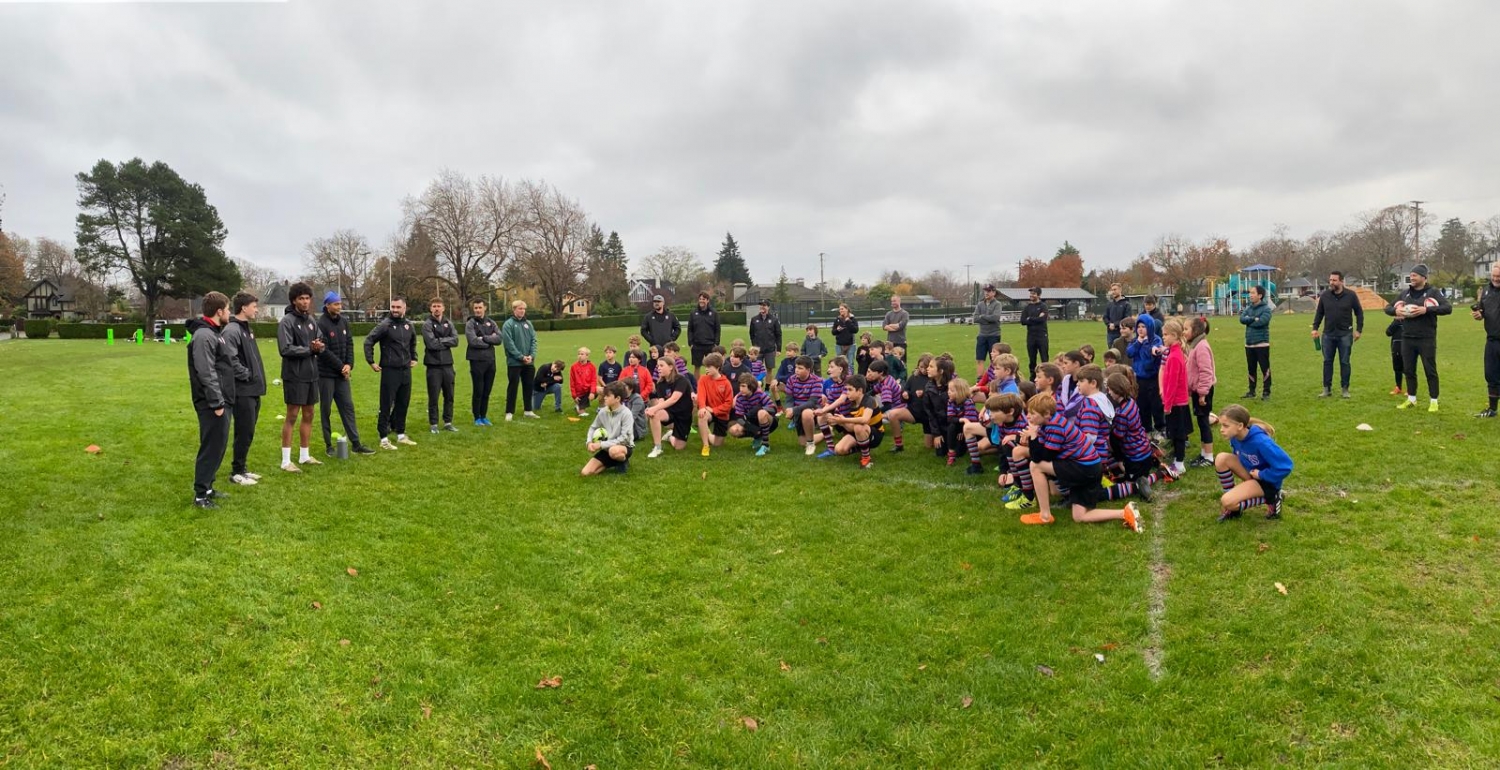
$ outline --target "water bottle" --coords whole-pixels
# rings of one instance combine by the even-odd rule
[[[345,460],[349,459],[349,443],[347,437],[340,436],[335,443],[335,454],[338,459]]]

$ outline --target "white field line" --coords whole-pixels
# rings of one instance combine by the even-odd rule
[[[1163,663],[1165,655],[1163,629],[1166,608],[1167,586],[1171,571],[1164,558],[1167,503],[1177,495],[1158,494],[1151,505],[1150,524],[1150,578],[1147,595],[1147,616],[1148,624],[1147,643],[1142,653],[1151,680],[1159,680],[1163,673]]]

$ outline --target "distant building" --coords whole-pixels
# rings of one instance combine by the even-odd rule
[[[1481,280],[1487,280],[1492,267],[1496,262],[1500,262],[1500,244],[1496,244],[1491,246],[1488,250],[1475,257],[1473,261],[1474,269],[1474,278]]]
[[[654,296],[659,294],[663,296],[668,306],[674,304],[676,290],[674,284],[654,278],[631,279],[628,296],[630,303],[640,306],[649,306]]]
[[[277,321],[285,314],[285,309],[289,302],[289,284],[285,282],[276,282],[267,287],[266,294],[259,298],[258,313],[259,318]]]
[[[562,317],[567,318],[586,318],[590,316],[592,309],[592,300],[586,297],[580,296],[568,291],[562,298]]]
[[[1303,277],[1294,277],[1279,285],[1279,296],[1283,299],[1291,299],[1309,296],[1317,294],[1320,290],[1318,283]]]
[[[1052,288],[1042,287],[1041,299],[1053,312],[1052,317],[1058,320],[1071,320],[1082,318],[1096,298],[1094,294],[1079,288]],[[1019,310],[1029,302],[1030,287],[999,287],[996,296],[1012,310]]]
[[[24,296],[28,318],[51,318],[68,321],[76,321],[79,316],[77,308],[77,286],[75,281],[69,278],[59,278],[55,280],[45,279],[37,282]]]

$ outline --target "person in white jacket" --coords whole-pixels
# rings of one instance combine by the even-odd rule
[[[635,439],[633,413],[623,405],[629,390],[624,383],[617,381],[605,386],[601,397],[602,403],[586,435],[586,447],[593,455],[581,470],[582,477],[596,475],[608,470],[618,473],[627,473]]]

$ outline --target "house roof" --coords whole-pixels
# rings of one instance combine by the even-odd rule
[[[821,293],[815,289],[800,284],[788,283],[786,288],[789,300],[793,302],[807,302],[824,300],[839,301],[839,296],[831,292],[825,292]],[[748,288],[744,294],[733,302],[737,305],[759,304],[762,298],[773,301],[777,291],[778,287],[774,285],[758,285]]]
[[[38,280],[28,291],[24,297],[32,297],[43,284],[50,285],[54,291],[52,298],[60,302],[71,302],[78,288],[76,280],[64,277],[56,280],[48,279]]]
[[[1043,301],[1096,300],[1096,295],[1082,289],[1056,288],[1042,287],[1041,297]],[[1013,301],[1024,301],[1029,299],[1030,287],[1002,287],[997,289],[997,294],[1002,298]]]
[[[1312,281],[1302,277],[1297,277],[1287,280],[1280,285],[1284,288],[1310,288],[1316,285]]]
[[[282,305],[289,304],[289,292],[290,284],[283,282],[276,282],[267,287],[266,293],[266,297],[262,299],[262,304],[271,307],[277,307]]]

